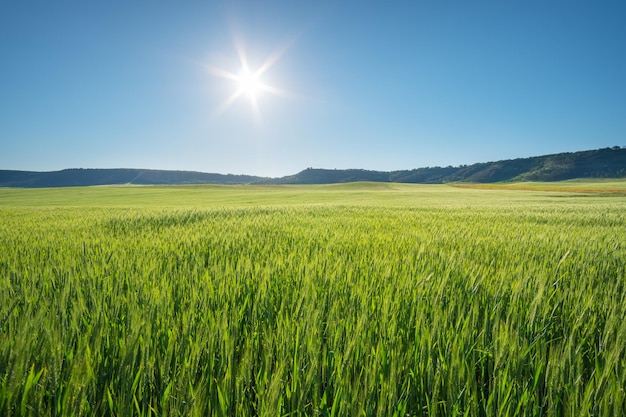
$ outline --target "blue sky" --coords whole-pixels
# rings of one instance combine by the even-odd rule
[[[388,2],[348,1],[219,2],[197,1],[0,1],[0,168],[43,171],[67,168],[148,168],[275,176],[290,175],[308,167],[389,170],[461,164],[626,145],[626,1],[428,0]],[[251,73],[267,64],[258,80],[273,90],[258,89],[255,108],[245,92],[233,99],[241,84],[222,75],[240,76],[243,56]]]

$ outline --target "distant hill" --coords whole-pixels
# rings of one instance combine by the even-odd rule
[[[335,183],[358,181],[372,181],[431,184],[453,182],[473,182],[477,183],[531,181],[557,181],[580,178],[626,178],[626,148],[615,147],[595,150],[498,161],[455,167],[430,167],[408,170],[385,172],[361,170],[334,170],[309,168],[295,175],[273,180],[278,183],[293,184],[312,184]]]
[[[362,181],[383,182],[420,183],[431,184],[453,182],[473,182],[478,183],[532,181],[557,181],[580,178],[626,178],[626,148],[616,146],[612,148],[557,154],[452,167],[430,167],[388,172],[357,169],[335,170],[309,168],[294,175],[278,178],[267,178],[244,175],[220,174],[189,171],[145,170],[137,169],[71,169],[49,172],[16,171],[0,170],[0,187],[60,187],[129,184],[152,185],[201,184],[323,184]]]
[[[59,171],[48,172],[14,171],[0,170],[0,186],[9,187],[22,187],[26,188],[41,187],[61,187],[107,185],[135,184],[141,185],[208,184],[236,184],[260,182],[267,179],[260,177],[241,175],[228,175],[187,171],[150,170],[134,169],[67,169]]]

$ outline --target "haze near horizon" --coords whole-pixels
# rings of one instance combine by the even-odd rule
[[[0,169],[47,171],[69,168],[140,168],[186,170],[278,177],[292,174],[308,167],[389,171],[439,165],[445,166],[626,145],[626,58],[622,50],[626,40],[626,4],[618,1],[439,2],[421,1],[388,4],[369,2],[215,2],[174,4],[162,2],[5,2],[0,5],[0,139]]]

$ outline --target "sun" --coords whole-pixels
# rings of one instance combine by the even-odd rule
[[[262,91],[265,85],[258,74],[251,72],[248,68],[243,68],[237,76],[237,83],[239,87],[238,94],[241,95],[245,95],[253,101],[256,101],[258,96]]]
[[[229,80],[235,84],[235,91],[217,108],[217,113],[221,113],[227,110],[231,105],[242,97],[247,96],[250,102],[253,113],[256,119],[260,121],[260,111],[258,101],[262,95],[269,94],[279,96],[291,96],[288,92],[267,83],[263,81],[263,75],[274,66],[289,46],[278,48],[271,54],[265,60],[259,67],[251,67],[248,60],[244,49],[240,43],[236,42],[236,48],[239,59],[240,67],[238,72],[231,71],[220,68],[209,66],[208,69],[212,75]]]
[[[258,75],[251,72],[247,69],[242,69],[237,77],[237,81],[240,93],[248,96],[252,100],[256,100],[257,96],[262,88],[263,85]]]

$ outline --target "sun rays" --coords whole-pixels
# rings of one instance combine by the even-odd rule
[[[247,98],[250,103],[254,118],[259,122],[261,121],[261,113],[259,103],[260,98],[267,93],[276,96],[287,96],[288,92],[277,87],[269,84],[264,80],[264,76],[281,58],[291,44],[277,48],[265,59],[261,65],[256,68],[251,68],[244,48],[241,42],[235,41],[235,45],[239,62],[239,68],[233,71],[217,67],[209,67],[208,70],[213,76],[225,79],[232,82],[235,88],[234,92],[223,101],[219,106],[217,110],[217,115],[226,111],[237,101],[243,98]]]

